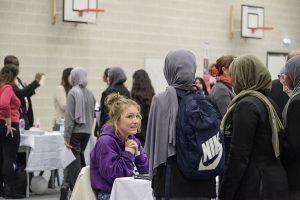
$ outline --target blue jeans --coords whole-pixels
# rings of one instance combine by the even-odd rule
[[[97,200],[110,200],[110,196],[111,194],[110,193],[100,192],[99,192]]]

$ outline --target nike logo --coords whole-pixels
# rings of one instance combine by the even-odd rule
[[[202,144],[203,156],[202,156],[199,164],[198,171],[212,170],[216,168],[218,165],[222,157],[223,152],[223,148],[220,142],[219,141],[219,133],[217,133],[217,134]],[[207,161],[211,161],[213,158],[214,160],[212,163],[208,165],[204,165]],[[218,156],[215,158],[216,154]]]

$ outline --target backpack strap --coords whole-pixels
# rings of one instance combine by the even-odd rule
[[[177,96],[181,98],[179,99],[181,99],[186,96],[190,94],[194,94],[197,93],[201,94],[199,91],[195,90],[191,89],[193,90],[184,90],[176,88],[175,88]]]

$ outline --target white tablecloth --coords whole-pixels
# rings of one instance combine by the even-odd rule
[[[112,190],[110,200],[153,200],[151,184],[151,181],[142,179],[135,179],[132,177],[125,177],[123,178],[119,178],[115,179]]]
[[[64,146],[64,138],[62,133],[58,132],[46,132],[42,135],[26,134],[21,134],[20,146],[24,146],[30,148],[30,152],[26,168],[27,171],[36,171],[51,170],[58,169],[62,168],[62,163],[60,155]],[[92,135],[84,153],[85,155],[87,165],[89,165],[89,154],[95,143],[95,139]]]

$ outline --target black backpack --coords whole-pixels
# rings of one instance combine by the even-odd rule
[[[176,127],[176,141],[177,163],[180,170],[187,178],[194,179],[205,179],[215,177],[224,171],[225,154],[223,134],[220,133],[218,120],[219,118],[219,114],[215,109],[206,96],[205,96],[198,91],[185,91],[177,90],[177,96],[181,97],[181,101],[179,106]]]

